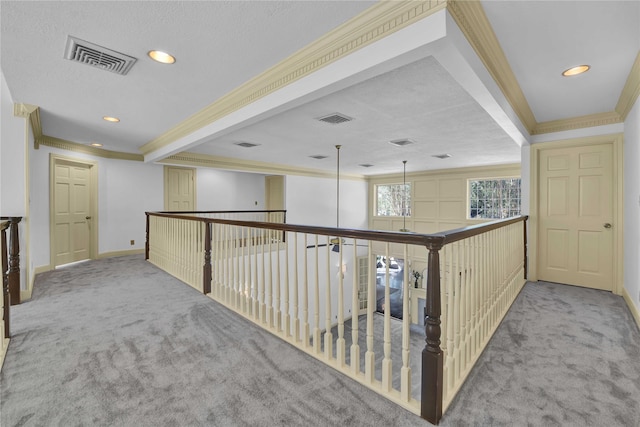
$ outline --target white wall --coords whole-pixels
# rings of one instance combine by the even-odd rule
[[[10,92],[4,74],[0,73],[1,84],[0,99],[0,115],[1,119],[0,138],[0,216],[19,216],[23,218],[18,227],[20,252],[20,289],[26,289],[28,276],[26,267],[28,262],[26,234],[28,223],[26,204],[26,142],[32,141],[32,137],[28,131],[27,122],[24,118],[14,116],[14,101]]]
[[[624,123],[624,255],[624,286],[637,310],[640,311],[640,166],[640,101],[636,100],[635,104]]]
[[[145,241],[146,219],[145,212],[162,210],[164,201],[163,178],[163,166],[130,161],[107,159],[99,159],[99,201],[99,253],[104,253],[129,249],[139,249],[144,248]],[[130,246],[130,240],[134,240],[135,244]]]
[[[286,195],[287,223],[292,224],[336,227],[336,180],[329,178],[317,178],[291,175],[286,177],[285,191]],[[368,183],[364,181],[340,179],[340,228],[367,229]],[[319,299],[320,311],[319,328],[326,329],[326,295],[327,283],[331,283],[331,324],[337,323],[338,303],[338,271],[340,263],[340,254],[330,250],[328,261],[326,247],[319,247],[318,252],[319,272]],[[344,314],[346,319],[351,316],[353,275],[356,271],[352,246],[344,246],[342,261],[347,266],[343,281],[344,287]],[[299,235],[299,252],[306,252],[310,271],[315,271],[315,248],[306,249],[305,245],[314,243],[313,236],[309,236],[309,242],[302,241],[303,236]],[[309,283],[309,312],[313,314],[315,283]],[[327,237],[321,237],[320,242],[326,242]],[[315,323],[311,317],[310,322],[312,328]],[[315,273],[310,273],[310,277],[315,277]],[[329,268],[327,273],[327,263]]]
[[[0,129],[0,149],[1,153],[0,160],[0,205],[1,209],[0,216],[25,216],[25,155],[26,123],[24,118],[13,116],[13,100],[5,79],[4,74],[1,74],[0,109],[1,124]]]
[[[336,180],[327,178],[317,178],[301,176],[286,176],[286,197],[287,223],[294,224],[336,227]],[[340,180],[340,228],[346,228],[367,229],[368,186],[366,181],[361,181],[345,179]]]
[[[99,225],[98,248],[99,254],[110,252],[144,248],[145,238],[145,211],[163,210],[163,167],[160,165],[121,160],[108,159],[42,146],[38,150],[30,149],[30,197],[32,265],[36,267],[48,266],[50,262],[49,219],[49,165],[50,153],[83,160],[90,160],[98,163],[98,221]],[[130,240],[135,240],[135,244],[130,246]]]
[[[265,175],[239,172],[232,172],[206,168],[197,168],[196,176],[197,196],[197,210],[265,210]]]
[[[98,221],[99,227],[98,248],[99,254],[144,248],[145,238],[145,211],[163,211],[164,200],[163,179],[163,165],[122,160],[108,159],[42,146],[37,150],[30,148],[30,193],[32,268],[48,266],[50,262],[49,221],[49,159],[51,153],[82,160],[90,160],[98,163]],[[198,168],[196,177],[198,210],[245,210],[264,209],[264,175],[232,172],[203,168]],[[135,245],[130,245],[131,240],[135,241]]]

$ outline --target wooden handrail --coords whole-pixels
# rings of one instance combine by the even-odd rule
[[[429,250],[426,297],[424,313],[425,335],[426,344],[422,354],[422,384],[421,417],[434,424],[438,424],[443,412],[443,371],[444,361],[441,346],[441,278],[439,252],[445,245],[485,233],[520,222],[524,223],[524,261],[526,266],[527,255],[526,242],[526,228],[527,214],[521,216],[452,230],[435,234],[442,237],[442,242],[438,244],[426,245]]]
[[[149,217],[153,216],[201,222],[205,224],[204,281],[205,293],[210,292],[211,272],[211,224],[223,224],[244,227],[282,231],[283,235],[287,232],[342,237],[364,240],[424,246],[428,252],[428,265],[426,299],[424,313],[425,335],[425,345],[422,355],[422,391],[421,416],[436,425],[442,417],[443,407],[443,351],[441,347],[441,314],[440,251],[445,245],[521,222],[524,226],[524,254],[525,276],[527,263],[526,228],[527,215],[475,225],[433,234],[423,234],[407,232],[338,228],[231,219],[197,217],[189,214],[200,213],[251,213],[282,212],[286,211],[210,211],[208,212],[146,212],[147,222],[147,239],[146,254],[148,259],[149,245]]]
[[[183,215],[188,214],[220,214],[243,213],[285,213],[286,215],[286,210],[249,210],[251,211],[243,210],[229,210],[225,211],[162,211],[154,212],[152,213],[173,214],[179,214]]]
[[[146,212],[147,215],[178,219],[198,221],[208,223],[215,223],[290,232],[324,235],[333,235],[343,237],[367,240],[371,240],[395,243],[403,243],[426,246],[432,244],[442,243],[444,240],[444,236],[401,232],[374,230],[352,229],[302,225],[228,219],[195,217],[187,215],[156,212]]]
[[[229,219],[196,217],[183,213],[150,212],[144,214],[162,217],[198,221],[208,223],[216,223],[291,232],[325,235],[333,235],[350,238],[397,243],[403,243],[424,246],[428,248],[441,248],[446,244],[484,233],[489,231],[507,226],[514,223],[527,220],[528,216],[524,215],[517,217],[480,224],[433,234],[422,234],[411,232],[402,232],[373,230],[338,228],[314,226]],[[282,211],[227,211],[236,213],[267,212],[284,212]]]
[[[1,238],[0,236],[1,244],[1,254],[0,267],[1,265],[0,273],[2,285],[3,305],[4,338],[10,338],[10,298],[8,277],[8,273],[7,240],[7,229],[9,229],[11,223],[8,221],[0,223]]]
[[[9,290],[11,297],[11,305],[15,305],[20,304],[20,250],[19,241],[18,224],[22,219],[22,217],[0,217],[0,220],[8,220],[10,224],[9,231],[9,260],[8,258],[9,266],[8,278],[9,284]]]

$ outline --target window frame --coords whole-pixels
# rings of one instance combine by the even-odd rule
[[[519,199],[519,211],[518,215],[521,215],[522,209],[522,177],[515,175],[510,175],[508,176],[478,177],[472,178],[467,178],[467,182],[466,211],[466,220],[473,221],[490,221],[499,220],[505,218],[493,218],[471,217],[471,211],[472,207],[471,206],[472,202],[471,197],[471,181],[492,181],[515,180],[520,180]]]
[[[388,183],[374,184],[373,193],[374,202],[373,205],[373,216],[381,218],[404,218],[402,217],[411,218],[412,216],[412,184],[411,180],[406,182],[395,183]],[[409,214],[405,215],[382,215],[378,213],[378,188],[384,186],[403,186],[403,185],[408,187],[408,192],[407,203],[404,209]]]

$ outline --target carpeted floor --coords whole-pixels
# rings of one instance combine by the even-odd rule
[[[12,339],[0,379],[0,424],[4,426],[272,426],[276,425],[315,426],[425,426],[429,424],[272,336],[144,261],[140,255],[91,261],[39,275],[31,301],[12,308]],[[621,298],[608,293],[560,285],[528,283],[440,424],[447,426],[591,426],[640,426],[640,334]]]

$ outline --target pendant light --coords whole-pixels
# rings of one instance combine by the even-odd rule
[[[340,151],[341,145],[336,145],[337,153],[337,166],[336,171],[337,169],[336,178],[336,228],[339,228],[339,216],[340,208],[339,210],[340,202]],[[341,239],[337,237],[330,240],[330,242],[333,246],[332,251],[335,252],[340,252],[340,247]]]
[[[406,228],[406,206],[407,202],[406,179],[406,166],[407,160],[403,160],[403,195],[402,206],[403,224],[403,228],[398,231],[405,232],[409,232],[410,230]]]

